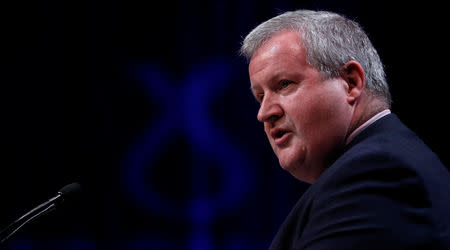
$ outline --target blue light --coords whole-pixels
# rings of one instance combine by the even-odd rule
[[[131,147],[123,166],[124,174],[124,184],[131,197],[150,214],[164,217],[168,220],[183,220],[191,224],[193,228],[192,234],[189,241],[190,249],[203,250],[212,250],[214,245],[211,235],[207,232],[212,222],[222,216],[230,214],[243,204],[253,188],[253,179],[250,173],[251,163],[241,152],[238,147],[224,131],[221,125],[223,121],[215,121],[211,112],[212,102],[221,97],[237,70],[233,70],[233,64],[226,60],[214,60],[205,64],[194,67],[183,81],[176,88],[169,74],[151,65],[141,68],[139,72],[140,79],[147,94],[153,101],[157,102],[162,111],[157,120],[152,120],[140,137]],[[193,153],[191,161],[186,163],[186,167],[190,168],[192,174],[186,178],[191,178],[191,186],[185,188],[192,191],[192,198],[184,202],[174,200],[155,190],[154,186],[144,177],[144,173],[150,173],[149,168],[156,167],[156,162],[163,149],[167,149],[169,142],[175,140],[174,134],[181,134],[186,135]],[[214,167],[218,168],[221,187],[214,192],[207,192],[209,177],[204,174],[208,169]]]

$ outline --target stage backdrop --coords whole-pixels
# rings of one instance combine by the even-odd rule
[[[61,187],[72,182],[79,182],[83,188],[82,197],[23,228],[3,249],[12,250],[111,250],[171,249],[194,250],[266,250],[283,219],[308,186],[296,180],[281,169],[265,137],[262,126],[256,119],[258,105],[250,93],[246,61],[238,55],[241,40],[257,24],[284,11],[305,8],[336,11],[360,22],[367,31],[384,62],[393,97],[393,111],[425,140],[448,166],[450,162],[448,154],[447,83],[446,49],[443,7],[428,1],[403,5],[376,1],[146,1],[60,1],[8,2],[2,9],[2,35],[1,80],[2,121],[1,140],[1,189],[0,226],[4,227],[35,206],[56,194]]]

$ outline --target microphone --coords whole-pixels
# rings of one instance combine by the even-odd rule
[[[45,202],[41,204],[34,208],[24,215],[16,220],[7,227],[0,232],[0,246],[7,240],[15,233],[25,225],[30,222],[43,215],[55,210],[58,207],[65,201],[72,198],[80,192],[81,188],[80,184],[76,183],[72,183],[67,185],[60,189],[56,195]]]

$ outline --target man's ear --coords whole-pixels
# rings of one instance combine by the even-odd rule
[[[352,61],[347,62],[344,67],[342,74],[342,78],[347,82],[348,86],[348,93],[347,100],[350,104],[354,104],[356,100],[360,97],[363,90],[365,86],[365,74],[364,70],[360,64],[356,61],[352,60]]]

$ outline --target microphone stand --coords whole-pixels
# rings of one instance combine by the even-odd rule
[[[79,193],[81,189],[79,183],[72,183],[63,187],[57,194],[57,195],[51,198],[47,201],[39,205],[12,223],[7,227],[0,232],[0,246],[6,241],[14,234],[25,225],[30,222],[41,216],[50,212],[56,209],[65,199],[73,197],[75,194]]]
[[[42,215],[46,214],[56,209],[56,202],[61,198],[62,194],[59,192],[56,196],[41,204],[30,211],[12,223],[7,227],[0,232],[0,245],[4,244],[10,237],[25,225],[30,222]]]

